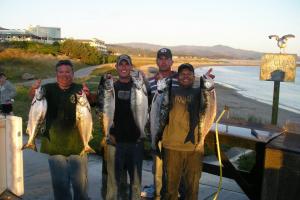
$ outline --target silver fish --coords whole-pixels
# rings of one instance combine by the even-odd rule
[[[168,112],[169,98],[169,93],[167,83],[168,78],[163,78],[165,79],[158,80],[157,83],[157,90],[154,95],[152,101],[151,105],[150,118],[150,123],[151,141],[151,145],[153,150],[157,150],[157,137],[161,137],[162,132],[166,124]]]
[[[46,99],[44,95],[44,91],[41,86],[39,88],[35,90],[35,95],[32,101],[31,106],[29,113],[27,128],[26,132],[29,136],[29,138],[27,142],[22,148],[22,150],[28,148],[33,149],[31,150],[37,151],[37,149],[35,143],[35,138],[39,131],[43,126],[41,125],[44,123],[47,110],[47,103]]]
[[[109,139],[109,131],[113,124],[115,108],[115,95],[113,78],[109,75],[105,75],[101,77],[98,87],[98,93],[99,111],[100,125],[102,132],[103,136],[102,145],[105,146],[105,142]]]
[[[80,94],[77,93],[76,96],[77,101],[76,106],[76,126],[78,127],[79,131],[84,147],[80,154],[81,156],[85,153],[95,153],[95,151],[90,147],[88,143],[92,138],[92,132],[93,126],[91,108],[86,96],[84,92],[82,90]]]
[[[141,138],[145,138],[146,137],[145,130],[145,126],[147,122],[148,118],[148,99],[146,86],[144,81],[144,77],[140,71],[134,70],[136,71],[131,71],[131,75],[133,82],[133,86],[131,90],[131,108],[133,115],[133,117],[139,129],[141,134]]]
[[[201,138],[199,144],[197,145],[197,149],[198,147],[202,149],[202,147],[204,144],[204,140],[209,131],[212,126],[215,119],[217,110],[216,93],[215,89],[213,89],[209,91],[204,91],[204,97],[205,109],[202,116],[201,116],[199,124],[201,128]]]

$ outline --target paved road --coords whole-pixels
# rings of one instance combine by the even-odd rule
[[[48,165],[48,156],[45,154],[35,152],[31,150],[23,150],[24,164],[24,177],[25,193],[23,196],[23,200],[52,200],[53,198],[50,175]],[[100,193],[102,180],[101,174],[102,162],[102,157],[95,155],[89,155],[88,169],[89,191],[89,196],[91,200],[102,200]],[[200,187],[198,200],[213,199],[209,196],[211,196],[216,192],[219,179],[220,177],[206,173],[202,173],[201,182],[199,186]],[[231,179],[223,178],[222,190],[220,194],[220,200],[246,200],[248,199],[235,182]],[[143,168],[142,186],[153,184],[152,167],[152,161],[144,161]],[[26,136],[24,136],[24,140],[28,140]]]

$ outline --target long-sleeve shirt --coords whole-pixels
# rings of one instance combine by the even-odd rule
[[[0,85],[0,104],[4,104],[11,103],[11,99],[13,99],[16,95],[16,90],[13,84],[7,80],[6,80],[4,84],[2,85]]]

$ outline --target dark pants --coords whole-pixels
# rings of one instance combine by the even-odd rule
[[[203,156],[201,152],[195,151],[179,151],[167,149],[164,149],[164,167],[166,171],[166,190],[165,200],[178,200],[178,191],[181,179],[182,178],[185,191],[185,200],[197,200],[198,198],[199,183],[201,175],[202,169],[202,160]]]
[[[137,143],[119,143],[116,145],[115,170],[116,181],[118,185],[118,187],[120,187],[121,179],[123,170],[126,169],[129,175],[130,183],[129,199],[140,199],[141,189],[141,180],[142,168],[143,156],[144,146],[143,142],[139,142]]]
[[[8,114],[10,114],[12,111],[12,104],[1,104],[0,109],[1,113]]]

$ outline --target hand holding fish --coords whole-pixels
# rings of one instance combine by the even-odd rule
[[[214,77],[216,76],[210,73],[214,70],[211,68],[205,73],[205,76],[210,77],[212,79],[216,78]]]
[[[31,89],[29,91],[29,95],[32,99],[35,95],[36,88],[37,90],[41,85],[41,79],[39,79],[35,81],[31,87]]]
[[[204,88],[210,90],[214,88],[214,83],[213,79],[215,78],[215,75],[211,74],[211,73],[213,69],[211,68],[203,75],[204,87]]]
[[[90,95],[90,91],[86,83],[82,83],[82,89],[84,93],[85,93],[87,97]]]

